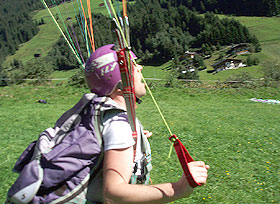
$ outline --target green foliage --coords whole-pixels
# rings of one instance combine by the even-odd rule
[[[212,50],[211,47],[216,45],[217,47],[227,45],[242,43],[253,43],[256,47],[258,44],[258,40],[255,36],[251,35],[246,27],[239,22],[233,19],[228,18],[220,19],[215,15],[213,13],[207,12],[204,17],[202,21],[203,28],[197,35],[193,43],[193,46],[200,47],[210,54]]]
[[[79,69],[68,81],[68,85],[75,87],[83,88],[87,88],[86,81],[85,83],[84,71],[83,69]]]
[[[53,68],[52,64],[48,63],[46,63],[46,61],[39,59],[33,59],[33,60],[24,65],[20,64],[18,66],[14,66],[12,70],[8,74],[9,79],[10,77],[10,83],[13,84],[19,84],[28,81],[29,83],[36,84],[43,84],[47,82],[49,77],[53,70]]]
[[[198,71],[200,65],[204,65],[203,60],[201,62],[200,58],[189,59],[185,58],[181,58],[175,57],[172,61],[170,66],[166,67],[167,71],[168,69],[165,79],[165,87],[185,87],[183,86],[189,83],[184,81],[188,80],[199,80],[199,76]]]
[[[7,86],[8,84],[7,77],[8,79],[6,71],[4,70],[0,67],[0,87]]]
[[[202,51],[204,55],[210,55],[211,56],[212,55],[212,51],[211,48],[208,43],[204,43],[206,44],[202,44],[201,48],[201,52]]]
[[[53,48],[48,54],[48,59],[50,59],[52,64],[54,64],[56,70],[67,70],[79,67],[79,64],[77,59],[68,46],[68,45],[64,39],[64,38],[61,37],[57,43]]]
[[[36,20],[36,25],[38,26],[46,24],[45,23],[45,21],[42,17],[38,23]]]
[[[251,35],[247,28],[234,19],[227,19],[229,18],[220,19],[212,13],[208,12],[202,17],[195,12],[182,5],[174,7],[169,3],[165,1],[142,0],[137,2],[130,7],[131,37],[132,44],[137,53],[139,53],[144,61],[151,62],[167,61],[178,55],[182,55],[189,47],[201,48],[205,55],[211,55],[213,50],[212,47],[217,47],[240,43],[253,43],[255,47],[259,46],[257,38]]]
[[[23,65],[22,61],[16,59],[15,58],[11,64],[10,62],[10,67],[13,69],[19,69],[17,68],[23,67]]]
[[[163,8],[159,1],[141,0],[143,1],[138,1],[132,6],[128,8],[130,12],[131,38],[131,42],[137,54],[140,54],[144,62],[161,62],[159,63],[165,62],[169,60],[176,55],[182,54],[186,50],[187,50],[193,38],[187,31],[188,24],[191,14],[188,14],[189,10],[184,7],[177,8],[173,7],[169,7]]]
[[[225,82],[226,85],[233,88],[242,88],[240,87],[247,88],[252,88],[256,86],[256,83],[254,83],[254,78],[250,75],[251,74],[247,72],[243,72],[239,74],[235,74],[229,77]]]
[[[166,75],[165,83],[165,87],[179,87],[180,85],[179,81],[178,80],[178,72],[173,70],[168,70],[167,74]]]
[[[226,14],[230,14],[250,16],[273,16],[279,14],[280,14],[280,1],[278,0],[235,0],[233,4],[231,0],[190,0],[186,1],[178,0],[171,0],[170,3],[174,5],[184,5],[191,9],[194,9],[201,12],[210,11],[215,13]]]
[[[173,72],[177,74],[172,74],[178,79],[179,79],[198,80],[199,78],[198,70],[202,67],[204,67],[204,63],[202,58],[200,57],[196,57],[192,58],[180,57],[182,58],[175,57],[172,61],[171,67],[171,72]]]
[[[257,57],[253,57],[250,55],[249,55],[246,60],[246,65],[249,66],[258,65],[260,61],[259,60]]]
[[[223,59],[226,55],[226,53],[221,51],[220,53],[219,51],[219,55],[218,59]]]
[[[273,62],[269,62],[263,65],[263,69],[262,70],[264,74],[265,84],[265,85],[270,86],[275,86],[275,85],[279,87],[280,83],[280,66],[279,61],[275,61]]]
[[[4,60],[7,55],[11,55],[15,53],[19,46],[19,44],[26,42],[32,38],[32,37],[38,33],[38,29],[35,24],[31,19],[29,12],[37,7],[39,0],[36,4],[33,0],[23,0],[25,1],[19,0],[7,1],[1,0],[0,3],[0,66]]]

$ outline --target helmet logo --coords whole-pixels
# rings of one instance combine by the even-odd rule
[[[111,63],[116,62],[116,60],[113,53],[110,53],[106,54],[97,58],[92,61],[92,67],[95,67],[97,69],[101,68]]]
[[[114,71],[115,67],[116,69],[117,62],[114,62],[114,64],[107,65],[107,66],[102,68],[101,71],[101,76],[102,76],[107,73]]]

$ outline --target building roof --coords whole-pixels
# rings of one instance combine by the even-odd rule
[[[212,65],[214,67],[216,67],[220,65],[223,65],[227,62],[240,63],[243,61],[238,59],[233,59],[227,58],[229,59],[223,59],[219,61]]]

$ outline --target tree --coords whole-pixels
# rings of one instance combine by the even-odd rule
[[[8,85],[7,74],[3,69],[4,68],[0,67],[0,87],[7,86]]]
[[[252,57],[249,55],[246,60],[246,65],[249,66],[258,65],[259,63],[259,59],[255,57]]]
[[[272,61],[274,62],[269,62],[263,65],[262,67],[263,67],[262,71],[263,71],[265,81],[267,85],[272,84],[274,80],[275,81],[279,82],[280,80],[280,66],[279,61]]]
[[[45,83],[48,81],[46,79],[49,77],[53,70],[53,69],[52,65],[47,62],[42,63],[42,60],[40,59],[36,59],[36,58],[26,63],[28,64],[22,65],[20,66],[15,69],[14,69],[8,73],[7,74],[10,79],[11,79],[11,83],[14,83],[19,84],[27,81],[24,80],[27,79],[31,79],[31,81],[30,82],[34,84],[40,84]]]
[[[19,0],[12,1],[0,1],[0,43],[1,45],[0,50],[1,56],[0,61],[0,65],[2,64],[6,56],[14,54],[17,49],[19,44],[25,42],[29,40],[38,33],[38,29],[33,21],[29,15],[31,10],[37,8],[38,3],[33,3],[36,1],[31,0],[27,0],[23,1]]]

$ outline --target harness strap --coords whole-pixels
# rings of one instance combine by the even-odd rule
[[[188,163],[195,161],[193,159],[185,147],[177,137],[176,135],[172,135],[169,139],[172,143],[173,141],[174,147],[175,149],[181,165],[183,169],[185,175],[191,187],[196,188],[194,187],[201,186],[201,184],[196,182],[193,177],[190,171],[189,170]]]
[[[139,122],[140,130],[139,140],[141,140],[141,150],[144,154],[144,158],[141,160],[140,165],[139,163],[135,163],[134,171],[131,177],[130,183],[133,184],[141,184],[148,185],[150,180],[150,173],[152,169],[151,158],[151,152],[150,145],[146,136],[144,135],[141,123],[138,121]],[[139,170],[141,173],[139,176]],[[141,168],[139,169],[139,164],[140,166]],[[138,173],[135,172],[137,172],[138,170]]]

